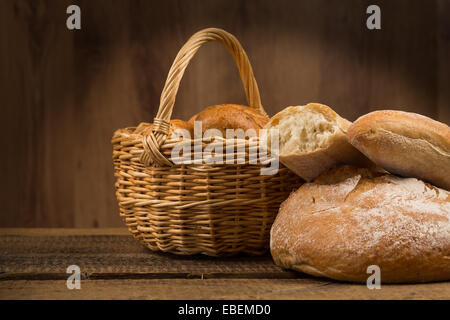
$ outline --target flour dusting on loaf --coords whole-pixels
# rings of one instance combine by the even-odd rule
[[[368,170],[342,166],[324,174],[313,183],[304,184],[283,203],[271,231],[271,252],[277,265],[319,276],[324,276],[340,280],[363,282],[367,279],[367,267],[372,264],[380,266],[382,282],[418,282],[450,279],[450,192],[434,187],[414,178],[400,178],[389,174],[373,173]]]
[[[410,251],[422,252],[428,248],[437,247],[442,243],[442,239],[450,239],[450,201],[448,201],[448,192],[431,187],[413,177],[404,179],[391,176],[383,176],[382,179],[388,182],[361,193],[358,197],[359,206],[352,214],[356,222],[355,227],[362,232],[361,243],[354,246],[366,244],[366,250],[376,246],[382,241],[387,241],[393,246],[404,244],[409,246]],[[346,205],[351,206],[352,200]]]

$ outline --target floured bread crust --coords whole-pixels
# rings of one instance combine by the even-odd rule
[[[304,106],[295,106],[288,107],[275,115],[265,127],[267,130],[276,129],[279,133],[279,158],[282,163],[295,173],[307,181],[311,181],[324,171],[340,163],[364,166],[372,166],[373,164],[347,141],[346,134],[346,130],[351,124],[351,122],[341,117],[330,108],[328,106],[316,103],[310,103]],[[270,132],[265,132],[262,137],[262,143],[269,148],[272,146]]]
[[[445,189],[450,190],[450,129],[447,125],[418,114],[391,110],[382,110],[373,112],[359,118],[348,130],[347,135],[349,142],[374,162],[390,172],[407,177],[417,177]]]
[[[305,184],[292,194],[281,206],[277,217],[271,229],[271,253],[276,264],[285,267],[317,276],[322,276],[344,281],[365,282],[370,275],[366,273],[368,265],[376,265],[381,268],[381,283],[420,282],[450,280],[450,192],[434,187],[414,178],[403,178],[348,166],[341,166],[321,175],[315,182]]]

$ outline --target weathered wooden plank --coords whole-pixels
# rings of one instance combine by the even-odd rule
[[[278,272],[242,272],[236,271],[234,272],[210,272],[206,273],[200,272],[127,272],[118,273],[96,272],[91,273],[85,272],[81,274],[81,280],[107,280],[130,279],[291,279],[314,278],[306,275],[301,277],[297,272],[282,271]],[[18,273],[7,272],[3,273],[0,272],[0,281],[17,280],[66,280],[70,276],[66,273],[47,272],[33,273],[22,272]],[[324,278],[320,280],[326,282]]]
[[[76,166],[76,158],[66,156],[72,153],[74,144],[68,142],[73,136],[75,102],[73,52],[73,39],[74,33],[70,33],[65,26],[65,10],[71,1],[64,0],[52,3],[50,10],[48,2],[40,1],[0,1],[0,87],[0,101],[2,101],[2,124],[0,128],[0,144],[4,146],[3,153],[10,155],[0,160],[0,168],[5,174],[0,185],[1,190],[0,199],[1,206],[0,225],[29,227],[43,225],[73,226],[74,210],[66,205],[72,203],[74,191],[73,176]]]
[[[438,111],[438,119],[445,123],[450,124],[450,46],[450,19],[448,18],[450,10],[450,1],[446,0],[437,0],[437,13],[438,17],[437,22],[438,27],[437,36],[438,77],[437,97]]]
[[[446,283],[440,283],[416,285],[382,285],[381,290],[369,290],[365,285],[329,283],[311,279],[212,279],[208,280],[162,279],[148,280],[144,279],[134,280],[81,280],[81,290],[68,290],[64,280],[50,281],[30,281],[26,280],[14,281],[2,281],[0,287],[0,299],[284,299],[288,300],[309,299],[450,299],[450,286]]]
[[[142,246],[123,229],[92,230],[62,229],[0,229],[0,299],[450,299],[450,283],[413,284],[403,285],[382,285],[382,290],[369,290],[365,285],[342,283],[308,276],[300,273],[285,271],[274,265],[270,256],[250,257],[246,256],[222,258],[215,258],[203,256],[181,256],[151,252]],[[81,267],[82,290],[67,290],[65,281],[68,276],[65,269],[72,264],[77,264]]]
[[[122,227],[120,228],[0,228],[0,236],[10,235],[23,236],[60,236],[83,235],[89,235],[87,236],[96,235],[131,235],[126,227]]]
[[[40,274],[55,274],[54,276],[64,273],[69,265],[78,265],[83,273],[90,274],[101,274],[110,273],[121,274],[125,273],[132,274],[144,273],[149,277],[157,273],[167,274],[176,273],[189,274],[195,277],[199,277],[203,274],[258,274],[268,277],[285,272],[280,268],[275,266],[269,254],[262,256],[239,256],[223,258],[216,258],[204,256],[181,256],[165,253],[152,252],[143,246],[123,229],[96,230],[92,232],[88,230],[53,229],[27,230],[18,229],[14,230],[0,229],[0,272],[11,274],[20,274],[25,273],[34,274],[27,277],[38,278]]]

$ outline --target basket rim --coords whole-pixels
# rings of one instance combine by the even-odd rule
[[[143,144],[146,134],[132,132],[137,127],[127,127],[118,129],[114,133],[111,142],[115,149],[125,146],[135,149],[133,153],[136,157],[135,161],[147,167],[167,167],[187,165],[190,166],[194,165],[203,166],[215,166],[219,167],[228,166],[252,166],[265,167],[276,159],[276,155],[272,156],[270,151],[261,145],[261,138],[258,136],[245,137],[244,139],[237,137],[231,139],[218,136],[213,136],[197,138],[177,138],[171,137],[165,140],[160,147],[160,152],[172,162],[172,166],[161,164],[157,164],[153,163],[148,165],[142,162],[140,157],[145,152]],[[226,157],[230,156],[234,159],[233,163],[209,163],[203,160],[211,157],[204,157],[206,147],[216,147],[220,148],[222,145],[222,156]],[[171,158],[171,153],[174,147],[180,143],[188,145],[195,148],[191,152],[190,160],[184,163],[177,163],[172,160],[179,160],[180,157]],[[249,163],[250,156],[251,152],[256,155],[257,163]],[[285,167],[278,159],[279,170]],[[201,151],[196,151],[195,147],[201,144]],[[244,156],[245,162],[236,162],[237,159],[242,159]],[[233,147],[233,152],[228,154],[230,147]]]

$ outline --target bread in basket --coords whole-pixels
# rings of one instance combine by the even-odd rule
[[[169,135],[171,116],[181,78],[189,62],[201,45],[210,41],[220,42],[230,51],[237,64],[250,108],[254,108],[264,114],[257,85],[247,56],[240,44],[234,36],[221,29],[210,28],[198,32],[191,37],[178,53],[168,75],[161,97],[159,109],[150,130],[143,130],[147,134],[135,133],[135,127],[116,130],[112,139],[116,194],[120,210],[120,214],[133,236],[151,250],[187,255],[200,254],[215,256],[236,254],[241,252],[255,255],[265,253],[269,247],[269,232],[281,202],[302,183],[301,179],[280,164],[276,173],[269,175],[261,175],[261,169],[269,165],[260,161],[256,164],[249,161],[249,152],[258,150],[258,139],[233,140],[235,156],[237,157],[238,144],[245,146],[245,163],[226,163],[218,164],[195,161],[188,163],[175,164],[171,159],[171,152],[178,141]],[[192,145],[199,143],[203,148],[211,142],[211,138],[200,137],[200,141],[192,139]]]

